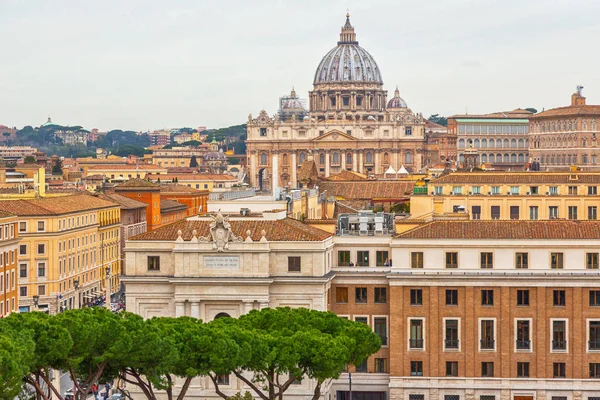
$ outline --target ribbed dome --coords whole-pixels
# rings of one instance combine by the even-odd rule
[[[397,87],[394,93],[394,97],[388,101],[387,108],[390,109],[396,109],[407,108],[407,103],[400,97],[398,88]]]
[[[383,84],[381,73],[374,59],[366,50],[359,46],[352,26],[349,20],[349,14],[347,14],[346,24],[342,28],[340,35],[340,40],[337,46],[329,51],[322,59],[315,73],[314,84],[341,82],[350,82],[373,83]]]

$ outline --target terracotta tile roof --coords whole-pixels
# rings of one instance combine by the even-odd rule
[[[246,238],[246,233],[249,229],[253,241],[259,241],[261,238],[261,232],[265,230],[267,240],[272,241],[322,241],[333,235],[329,233],[307,225],[299,221],[288,218],[278,220],[257,220],[243,219],[230,221],[232,232],[239,236]],[[177,231],[181,229],[183,239],[189,241],[192,237],[192,231],[196,229],[198,236],[210,237],[209,226],[211,221],[205,220],[200,221],[196,220],[191,221],[183,220],[134,237],[129,240],[150,240],[173,241],[177,239]]]
[[[174,174],[168,173],[166,174],[149,174],[147,175],[150,179],[154,181],[159,178],[163,181],[169,181],[177,178],[178,181],[237,181],[236,178],[228,174],[210,174],[194,173],[190,173]]]
[[[492,184],[496,185],[513,184],[600,184],[600,173],[593,172],[505,172],[455,172],[440,177],[430,182],[431,185],[442,184]]]
[[[104,194],[100,194],[98,197],[102,199],[116,203],[120,205],[122,209],[129,209],[127,210],[133,209],[146,208],[148,205],[145,203],[114,193],[108,193]]]
[[[12,213],[7,211],[1,210],[0,211],[0,218],[8,218],[13,217],[16,215]]]
[[[447,118],[458,119],[526,119],[531,118],[534,114],[530,111],[523,109],[519,109],[511,110],[513,111],[498,112],[486,114],[461,114],[453,115]]]
[[[558,220],[547,221],[499,220],[484,221],[480,220],[471,221],[437,221],[431,222],[398,235],[396,237],[402,239],[508,239],[545,240],[588,239],[597,240],[600,236],[600,221],[580,221]]]
[[[173,200],[164,199],[160,199],[160,207],[161,213],[165,213],[172,212],[180,210],[187,210],[187,206],[186,205]]]
[[[139,178],[132,178],[116,186],[117,190],[120,189],[144,188],[146,189],[151,188],[159,189],[159,185],[156,184],[152,182]]]
[[[314,160],[305,160],[301,165],[298,171],[297,176],[297,181],[308,181],[315,182],[318,178],[318,174],[316,165]]]
[[[100,174],[96,174],[92,175],[88,175],[84,178],[82,179],[89,180],[99,180],[104,181],[105,178],[104,175]]]
[[[577,105],[575,106],[569,106],[556,108],[541,112],[530,117],[532,120],[549,117],[574,116],[591,116],[600,117],[600,105]]]
[[[31,200],[6,200],[0,201],[0,210],[7,211],[19,216],[56,215],[113,207],[117,206],[113,203],[89,194],[77,194],[75,195],[65,196]]]
[[[433,122],[425,119],[426,129],[447,129],[447,127]]]
[[[394,199],[407,197],[412,191],[415,183],[411,181],[372,181],[349,182],[321,182],[319,185],[319,190],[322,194],[327,189],[327,196],[335,196],[344,200],[368,200],[376,198],[379,199]]]
[[[161,183],[160,186],[161,193],[190,193],[199,194],[204,192],[190,187],[189,186],[175,183]]]
[[[144,170],[166,170],[166,168],[160,167],[156,165],[150,164],[139,164],[135,165],[131,164],[111,164],[109,165],[93,165],[88,168],[88,170],[137,170],[135,169]]]
[[[328,181],[358,181],[367,180],[366,176],[357,172],[345,170],[337,174],[330,175],[330,176],[325,179]]]

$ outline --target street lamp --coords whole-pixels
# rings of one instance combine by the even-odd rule
[[[73,284],[75,292],[75,309],[79,309],[80,308],[79,290],[80,283],[79,278],[73,280]]]
[[[34,309],[37,310],[39,305],[39,300],[40,296],[39,295],[35,295],[32,297],[33,301]]]
[[[106,267],[106,306],[110,311],[111,309],[111,301],[110,282],[110,275],[111,269],[110,267]]]

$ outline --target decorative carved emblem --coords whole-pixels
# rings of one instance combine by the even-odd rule
[[[201,237],[198,241],[205,243],[213,241],[213,248],[219,252],[222,252],[229,248],[229,242],[242,242],[243,238],[234,234],[231,230],[231,226],[229,222],[229,219],[226,215],[225,217],[221,213],[211,216],[212,220],[210,227],[211,238]]]

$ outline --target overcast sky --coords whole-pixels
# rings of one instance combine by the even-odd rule
[[[270,114],[276,113],[278,97],[289,92],[293,84],[300,96],[306,98],[317,66],[323,55],[335,45],[348,7],[359,43],[377,60],[390,98],[396,85],[412,111],[429,114],[484,113],[530,107],[541,109],[567,105],[577,84],[583,85],[589,104],[600,104],[600,0],[277,0],[112,0],[92,1],[70,0],[0,0],[0,124],[11,126],[41,125],[49,114],[57,124],[82,125],[86,128],[143,130],[170,127],[221,127],[245,122],[249,113],[256,115],[263,107]]]

